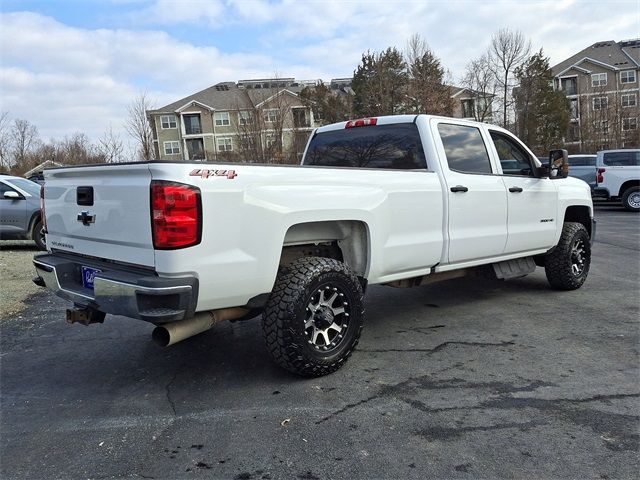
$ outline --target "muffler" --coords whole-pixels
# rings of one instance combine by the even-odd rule
[[[193,317],[186,319],[157,326],[152,333],[152,338],[154,342],[163,347],[167,347],[185,339],[208,330],[221,321],[239,318],[249,313],[249,309],[237,307],[223,309],[196,313]]]

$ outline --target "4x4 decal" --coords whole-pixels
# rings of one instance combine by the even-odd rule
[[[234,179],[237,175],[235,170],[220,170],[198,169],[193,169],[189,174],[189,176],[198,176],[202,178],[217,177],[225,177],[228,179]]]

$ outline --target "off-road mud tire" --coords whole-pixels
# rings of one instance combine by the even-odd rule
[[[342,367],[357,346],[363,325],[364,315],[363,291],[359,280],[345,264],[334,259],[318,257],[303,257],[280,269],[275,285],[263,313],[263,330],[267,347],[274,361],[284,369],[303,376],[316,377],[330,374]],[[342,338],[334,349],[328,352],[320,351],[311,344],[305,332],[305,318],[312,296],[322,288],[327,288],[327,284],[338,287],[349,307],[348,325]]]
[[[553,250],[547,254],[544,263],[546,276],[551,286],[556,289],[565,290],[573,290],[581,287],[585,281],[588,275],[590,265],[591,253],[591,248],[589,235],[585,227],[581,223],[571,222],[565,222],[563,228],[559,242]],[[578,245],[583,251],[581,268],[578,273],[574,265],[576,262],[575,254],[572,254],[573,250]]]

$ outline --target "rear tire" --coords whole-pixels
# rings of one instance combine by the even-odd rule
[[[622,203],[625,209],[629,211],[636,212],[640,212],[640,186],[633,187],[627,188],[623,194],[622,199]]]
[[[32,238],[35,242],[38,249],[42,250],[46,250],[46,242],[44,228],[42,221],[38,220],[34,225],[32,231]]]
[[[566,222],[563,226],[562,234],[557,245],[545,258],[545,270],[546,276],[551,286],[556,289],[567,290],[573,290],[581,287],[586,279],[590,268],[591,248],[589,235],[586,229],[582,224],[574,222]]]
[[[268,350],[276,363],[286,370],[304,376],[318,377],[334,372],[344,365],[358,343],[363,325],[364,313],[363,291],[359,280],[346,265],[334,259],[318,257],[304,257],[281,269],[263,314],[263,330]]]

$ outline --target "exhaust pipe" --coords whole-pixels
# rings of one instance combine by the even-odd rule
[[[248,313],[250,309],[237,307],[223,309],[196,313],[193,317],[186,319],[157,326],[152,333],[152,338],[154,342],[163,347],[167,347],[185,339],[208,330],[218,323],[225,320],[231,320],[242,317]]]

